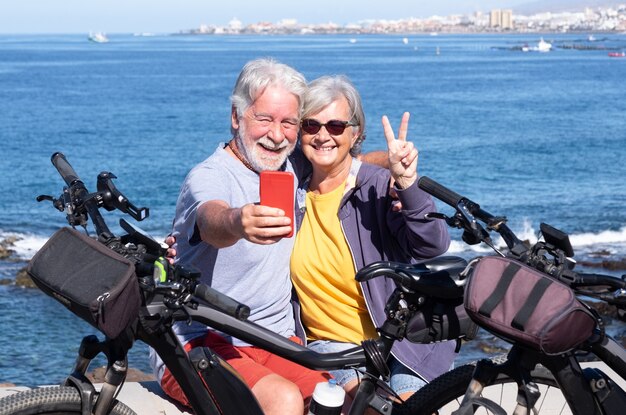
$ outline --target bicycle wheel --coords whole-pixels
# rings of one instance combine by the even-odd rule
[[[72,415],[81,413],[81,405],[80,396],[78,390],[72,387],[43,387],[8,395],[0,400],[0,415]],[[114,406],[110,413],[112,415],[136,415],[136,413],[121,402],[116,401]]]
[[[466,364],[442,375],[418,391],[402,405],[394,405],[393,414],[418,415],[449,414],[458,409],[471,379],[475,364]],[[538,385],[541,395],[532,412],[536,415],[558,414],[562,415],[573,414],[550,372],[544,366],[539,366],[531,372],[531,379]],[[507,414],[512,414],[516,405],[517,385],[514,380],[505,375],[501,375],[491,384],[484,388],[482,396],[494,402],[505,410]],[[481,414],[488,415],[493,413],[483,406],[476,409],[475,414]]]

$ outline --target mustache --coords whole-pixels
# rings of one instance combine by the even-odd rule
[[[276,143],[270,139],[266,137],[263,137],[257,141],[257,143],[262,145],[266,148],[275,151],[283,149],[288,147],[289,143],[287,139],[285,139],[280,143]]]

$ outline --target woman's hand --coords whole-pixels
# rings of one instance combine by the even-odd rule
[[[174,236],[170,234],[165,239],[165,244],[167,244],[168,248],[166,252],[166,258],[170,264],[174,265],[174,260],[176,256],[176,250],[171,247],[175,244],[176,240]]]
[[[403,115],[399,130],[397,139],[388,119],[386,115],[382,117],[382,123],[388,147],[389,169],[393,178],[399,188],[404,189],[412,185],[417,180],[417,172],[418,152],[412,142],[407,142],[406,139],[410,114],[406,111]]]

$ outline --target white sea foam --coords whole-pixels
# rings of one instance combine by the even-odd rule
[[[570,235],[570,240],[574,249],[580,252],[603,249],[615,254],[626,256],[626,225],[618,230],[607,230],[596,233],[583,233]],[[27,233],[4,232],[0,231],[0,241],[10,238],[16,238],[16,242],[9,248],[14,250],[18,259],[29,260],[43,245],[49,237]],[[459,238],[452,238],[448,254],[471,253],[478,255],[491,253],[492,249],[484,244],[469,246]],[[529,220],[525,220],[521,229],[513,230],[519,238],[534,243],[538,240],[539,230],[535,229]],[[501,249],[507,247],[499,235],[494,241],[496,246]],[[158,241],[163,241],[165,236],[151,235]]]
[[[617,231],[608,230],[597,233],[585,233],[573,235],[570,236],[570,241],[574,247],[583,247],[592,245],[617,244],[626,244],[626,225]]]
[[[8,239],[15,239],[14,245],[7,247],[13,250],[18,258],[27,261],[43,246],[48,239],[48,236],[38,235],[27,233],[4,232],[0,231],[0,241]],[[158,241],[164,241],[165,236],[152,236]]]
[[[569,235],[570,241],[574,249],[583,252],[593,250],[604,249],[614,254],[626,255],[626,225],[618,230],[607,230],[596,233],[585,233]],[[472,252],[478,254],[491,252],[492,250],[484,244],[470,246],[461,240],[453,239],[450,246],[449,253],[453,253]],[[523,240],[527,240],[532,244],[536,243],[540,232],[534,228],[529,220],[524,220],[522,230],[513,230],[519,238]],[[495,240],[496,247],[501,248],[507,247],[502,239],[499,235]]]
[[[12,232],[0,232],[0,241],[8,239],[15,239],[15,243],[7,248],[14,250],[17,257],[24,260],[28,260],[41,248],[48,238],[40,235],[16,233]]]

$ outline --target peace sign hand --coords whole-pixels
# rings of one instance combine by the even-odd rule
[[[382,123],[388,147],[389,168],[393,178],[400,188],[405,189],[412,185],[417,180],[417,173],[418,151],[414,146],[412,142],[407,142],[406,139],[410,114],[406,111],[403,115],[397,139],[386,115],[382,117]]]

